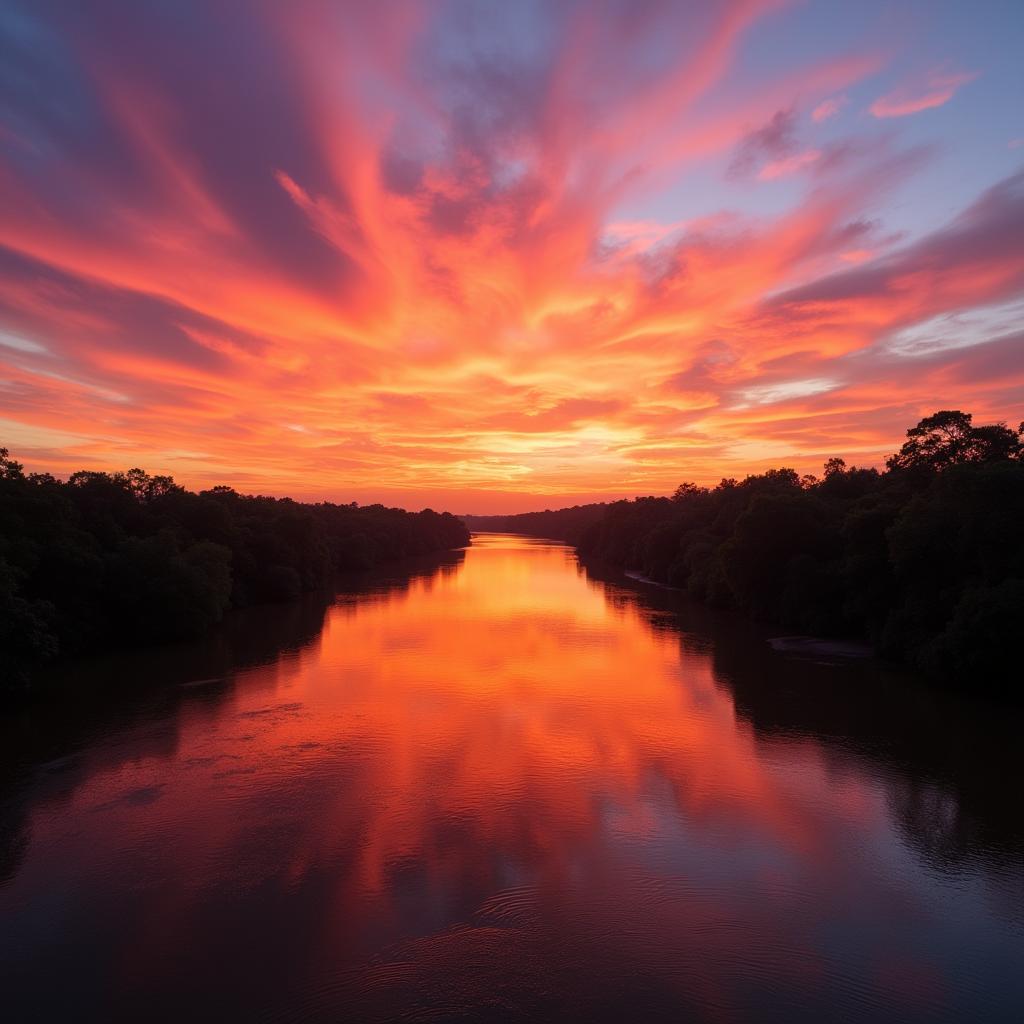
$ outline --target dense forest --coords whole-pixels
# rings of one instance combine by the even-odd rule
[[[465,515],[460,517],[470,530],[483,532],[514,533],[535,537],[561,540],[573,544],[578,544],[589,527],[603,518],[608,506],[602,502],[559,509],[508,515]]]
[[[578,510],[546,513],[549,536],[574,538],[581,556],[639,573],[683,590],[699,600],[808,633],[864,639],[880,654],[952,684],[1022,698],[1020,641],[1024,609],[1024,426],[1015,431],[1004,424],[975,427],[970,414],[943,410],[921,421],[882,471],[847,466],[841,458],[829,459],[820,478],[781,468],[708,487],[682,484],[672,497],[644,497],[610,504],[578,537],[571,537]],[[517,526],[522,517],[508,517],[500,528],[531,533],[536,519]]]
[[[28,680],[34,667],[57,656],[118,645],[167,641],[199,635],[218,622],[230,608],[293,599],[301,593],[330,586],[337,573],[467,545],[470,533],[456,517],[427,510],[416,513],[374,505],[305,504],[286,499],[242,495],[227,487],[192,493],[165,476],[151,476],[136,468],[125,473],[77,472],[64,482],[46,474],[28,474],[0,448],[0,684],[19,685]]]
[[[708,603],[809,633],[865,639],[882,655],[969,687],[1009,693],[1020,675],[1016,645],[1024,610],[1024,427],[974,426],[971,415],[947,410],[921,420],[883,470],[848,467],[842,459],[829,459],[820,478],[777,469],[708,487],[682,484],[672,497],[650,497],[513,516],[463,517],[468,527],[558,538],[576,544],[582,557],[640,573]],[[469,541],[467,526],[451,515],[242,495],[224,486],[194,494],[168,478],[133,470],[123,473],[78,472],[62,482],[47,474],[28,474],[0,448],[0,680],[17,685],[48,658],[115,645],[157,642],[200,635],[234,607],[284,600],[328,586],[338,572],[462,546]]]

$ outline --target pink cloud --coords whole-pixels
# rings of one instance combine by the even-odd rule
[[[825,100],[816,106],[812,112],[811,117],[814,122],[819,123],[829,119],[834,116],[844,107],[849,103],[847,95],[839,95]]]
[[[875,255],[874,251],[867,249],[855,249],[841,253],[840,258],[844,261],[849,263],[858,264],[873,258]]]
[[[979,77],[977,72],[931,72],[923,82],[912,86],[903,86],[877,99],[869,109],[876,118],[887,118],[908,116],[929,109],[940,107],[949,101],[961,86]]]
[[[758,180],[764,181],[773,180],[791,175],[815,163],[821,156],[821,152],[817,150],[807,150],[783,159],[770,162],[761,169],[757,176]]]
[[[984,419],[1010,418],[1024,392],[1024,373],[1008,374],[1009,344],[962,368],[940,352],[926,381],[917,361],[895,388],[896,357],[879,363],[880,341],[928,317],[1024,295],[1017,183],[991,195],[965,220],[901,256],[879,215],[887,192],[923,169],[926,148],[900,150],[889,131],[809,147],[798,97],[823,99],[809,117],[822,121],[879,62],[876,56],[823,54],[751,77],[739,42],[771,4],[746,2],[695,17],[697,6],[668,4],[649,19],[625,4],[614,19],[577,6],[552,21],[552,45],[523,58],[488,41],[472,59],[435,44],[444,27],[425,4],[408,6],[410,22],[356,3],[359,31],[338,32],[331,6],[306,5],[298,17],[267,4],[231,32],[249,33],[214,66],[163,67],[164,35],[140,31],[137,52],[117,44],[116,24],[92,26],[81,57],[92,69],[85,111],[102,110],[107,130],[82,136],[73,120],[35,125],[35,161],[0,160],[0,338],[4,441],[36,470],[140,464],[199,487],[220,483],[271,493],[460,508],[523,508],[604,495],[668,492],[681,480],[740,475],[786,451],[798,468],[819,469],[821,451],[885,453],[918,409],[960,403]],[[728,176],[745,182],[812,173],[811,189],[781,210],[722,210],[717,190],[694,187],[678,210],[651,201],[707,159],[730,159]],[[667,37],[691,40],[691,49],[651,66]],[[253,52],[274,57],[254,68]]]

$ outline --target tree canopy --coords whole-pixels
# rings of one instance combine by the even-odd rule
[[[1001,424],[974,427],[970,413],[940,410],[908,430],[906,444],[886,462],[886,471],[850,466],[841,458],[827,459],[820,479],[784,467],[707,487],[683,482],[670,497],[642,497],[603,506],[573,537],[583,557],[630,570],[685,591],[702,601],[805,632],[858,638],[870,642],[878,652],[952,685],[1020,696],[1017,635],[1024,610],[1024,433]],[[501,529],[530,532],[541,515],[553,537],[563,514],[567,524],[578,521],[574,509],[505,519]]]
[[[1003,423],[978,427],[972,426],[972,414],[957,411],[944,410],[925,418],[907,432],[907,440],[898,452],[886,461],[890,470],[919,470],[936,471],[961,463],[991,462],[1020,457],[1024,446],[1024,423],[1015,431]]]
[[[194,494],[167,477],[133,469],[123,473],[76,472],[64,483],[47,474],[29,474],[0,447],[0,684],[19,684],[30,677],[35,666],[55,656],[121,644],[158,642],[199,635],[219,621],[230,608],[293,598],[306,591],[327,587],[339,571],[365,569],[386,561],[462,546],[469,542],[468,530],[455,517],[427,510],[416,513],[374,505],[305,504],[286,499],[242,495],[223,485]]]

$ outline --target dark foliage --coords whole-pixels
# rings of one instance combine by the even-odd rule
[[[510,515],[465,515],[460,518],[473,531],[502,533],[506,532],[564,541],[574,544],[578,543],[589,526],[602,518],[608,505],[597,503],[560,509]]]
[[[423,555],[468,544],[469,532],[456,517],[427,510],[417,513],[377,506],[303,504],[287,499],[241,495],[224,486],[193,494],[164,476],[151,476],[138,469],[116,474],[78,472],[64,483],[48,475],[28,474],[0,448],[0,686],[24,684],[37,664],[55,656],[116,645],[167,641],[199,635],[221,619],[229,608],[289,599],[328,586],[339,571],[367,569],[386,561]]]
[[[1024,428],[1014,431],[1003,424],[974,428],[969,414],[939,411],[912,428],[900,452],[887,461],[887,470],[848,468],[842,459],[830,459],[820,480],[784,468],[707,488],[684,483],[671,498],[648,497],[613,503],[577,540],[580,553],[685,590],[699,600],[810,633],[855,637],[871,642],[880,653],[954,685],[1022,698],[1019,641],[1024,615]]]

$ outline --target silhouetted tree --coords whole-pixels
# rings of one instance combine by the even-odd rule
[[[1003,423],[982,427],[973,427],[971,414],[950,410],[938,412],[921,420],[917,425],[907,431],[907,440],[898,452],[887,460],[888,469],[913,470],[917,469],[940,470],[957,463],[994,461],[1017,457],[1021,454],[1024,430],[1014,431]]]
[[[582,554],[681,588],[702,601],[802,630],[863,638],[883,653],[961,687],[1023,695],[1017,681],[1017,625],[1024,610],[1020,589],[1024,573],[1024,470],[1021,435],[1002,424],[976,428],[969,414],[940,411],[912,428],[900,453],[888,460],[888,472],[850,467],[840,458],[827,460],[821,480],[781,468],[706,489],[684,483],[670,499],[646,498],[614,503],[585,532],[577,545]]]
[[[542,538],[561,540],[576,544],[587,527],[603,517],[606,507],[602,502],[568,508],[510,515],[494,515],[490,516],[466,515],[460,517],[471,530],[487,532],[509,532]]]
[[[464,525],[448,513],[413,513],[376,506],[304,504],[285,499],[241,495],[225,486],[194,494],[163,475],[152,476],[137,468],[119,474],[80,470],[63,483],[46,474],[24,475],[23,467],[0,448],[0,684],[22,685],[39,663],[55,655],[120,644],[162,641],[198,635],[221,620],[227,609],[261,602],[289,600],[301,593],[329,586],[337,571],[369,568],[379,563],[464,546],[470,537]]]

